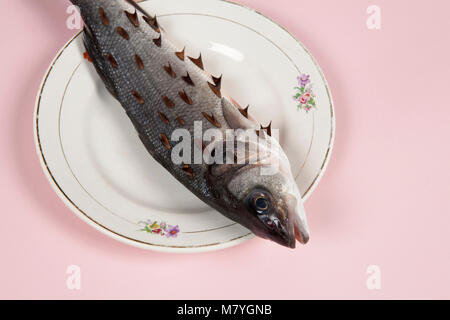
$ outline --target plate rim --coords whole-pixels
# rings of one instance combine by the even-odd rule
[[[126,244],[143,249],[169,253],[192,253],[205,252],[219,250],[235,246],[256,237],[251,233],[223,242],[194,246],[171,246],[152,244],[128,237],[110,229],[104,226],[85,213],[66,195],[64,191],[59,185],[47,164],[42,147],[39,134],[39,111],[42,94],[47,81],[56,63],[67,48],[84,30],[79,30],[76,34],[71,37],[57,53],[49,65],[42,79],[37,93],[33,115],[33,131],[35,148],[43,171],[52,188],[65,205],[83,221],[95,229],[112,238]],[[319,182],[322,178],[328,166],[334,147],[336,124],[334,102],[329,85],[320,66],[308,49],[291,33],[282,25],[254,9],[241,4],[226,0],[216,0],[216,1],[238,6],[259,15],[280,28],[298,43],[305,51],[311,59],[318,71],[325,86],[330,102],[331,132],[328,148],[323,163],[319,172],[305,193],[304,200],[305,202],[317,187]],[[145,2],[146,0],[138,2]]]

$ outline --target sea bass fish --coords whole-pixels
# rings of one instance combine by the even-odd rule
[[[245,109],[222,93],[221,82],[222,77],[210,75],[206,70],[201,55],[197,58],[189,57],[184,50],[177,49],[171,44],[156,17],[156,13],[149,14],[132,0],[70,0],[73,4],[79,7],[84,23],[84,42],[88,55],[109,92],[119,101],[135,128],[139,137],[150,154],[180,182],[204,202],[230,219],[244,226],[260,237],[268,239],[287,247],[295,248],[296,240],[304,244],[310,239],[303,203],[286,155],[281,148],[267,148],[268,143],[276,147],[278,142],[271,136],[271,128],[258,125]],[[233,152],[235,162],[206,161],[176,162],[172,158],[176,143],[173,139],[173,133],[181,129],[190,134],[190,145],[203,151],[207,149],[212,153],[231,139],[234,143],[226,144],[225,149]],[[214,138],[207,144],[195,138],[195,124],[201,124],[200,134],[212,129],[224,133],[230,130],[252,130],[259,137],[256,152],[238,153],[239,134],[225,138]],[[271,166],[276,159],[277,165],[271,174],[264,174],[264,170]],[[250,143],[243,143],[248,147]]]

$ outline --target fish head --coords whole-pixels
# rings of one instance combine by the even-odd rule
[[[309,238],[309,234],[302,202],[297,187],[293,178],[280,173],[266,177],[260,174],[262,167],[254,166],[246,166],[240,170],[236,174],[230,181],[228,185],[228,189],[236,198],[240,208],[235,213],[240,216],[235,220],[240,220],[242,224],[259,237],[265,238],[290,248],[295,248],[296,240],[304,244],[308,242]]]
[[[258,152],[258,160],[240,166],[236,166],[227,172],[227,178],[215,182],[223,184],[222,197],[226,208],[228,208],[228,215],[231,219],[240,223],[253,232],[257,236],[271,240],[286,247],[295,248],[296,240],[305,245],[309,239],[309,234],[304,207],[296,181],[291,171],[288,159],[276,140],[266,136],[276,148],[268,150],[266,145],[262,148],[268,152]]]

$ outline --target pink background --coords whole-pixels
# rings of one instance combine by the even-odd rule
[[[0,298],[163,298],[272,298],[276,299],[337,298],[450,298],[450,206],[449,202],[450,184],[450,111],[447,97],[450,90],[450,45],[448,41],[450,3],[446,0],[434,0],[425,6],[423,1],[401,0],[304,0],[238,0],[282,24],[306,45],[319,62],[330,84],[335,101],[337,128],[335,147],[328,170],[318,188],[306,204],[312,235],[309,245],[292,251],[263,240],[255,239],[237,247],[218,252],[188,255],[174,255],[141,250],[115,241],[92,229],[67,209],[52,190],[41,169],[34,149],[32,120],[35,97],[46,68],[58,50],[75,33],[65,27],[67,0],[0,0],[1,70],[0,162],[2,219],[0,226]],[[382,9],[382,30],[376,31],[366,29],[367,7],[374,3]],[[82,290],[69,290],[66,286],[66,267],[73,264],[81,266]],[[368,265],[378,265],[381,269],[381,290],[369,290],[366,285]]]

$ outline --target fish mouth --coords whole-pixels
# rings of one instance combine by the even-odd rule
[[[261,221],[265,226],[263,230],[255,233],[260,236],[264,238],[268,239],[281,245],[290,248],[296,248],[295,220],[290,217],[282,221],[276,216],[268,216],[270,217],[260,218]]]
[[[289,236],[294,237],[289,241],[293,241],[292,248],[294,248],[296,239],[302,244],[306,244],[309,240],[309,230],[306,219],[306,215],[302,200],[300,196],[298,191],[296,195],[287,194],[286,200],[288,207],[288,218],[290,230]]]
[[[296,239],[295,235],[294,224],[290,221],[289,221],[286,226],[284,226],[278,229],[278,232],[276,236],[270,239],[277,243],[282,245],[286,247],[294,249],[296,246]]]
[[[292,217],[294,224],[295,237],[300,243],[305,244],[308,242],[310,237],[308,225],[306,219],[306,215],[302,199],[294,196],[295,201],[292,201],[290,211],[292,211]]]

